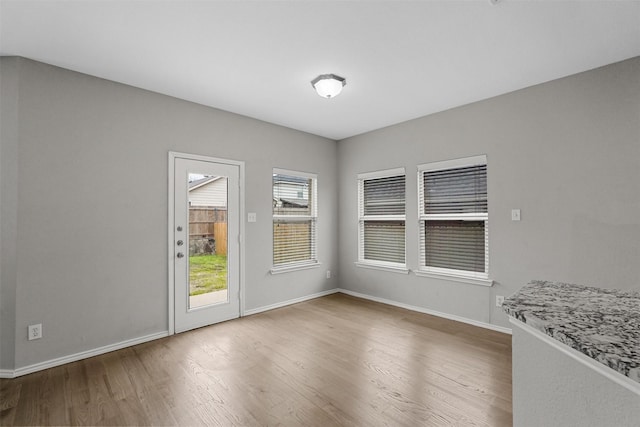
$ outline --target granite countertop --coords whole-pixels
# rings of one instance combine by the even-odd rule
[[[504,301],[503,309],[507,314],[605,365],[636,382],[640,383],[640,291],[625,291],[613,289],[603,289],[572,284],[544,281],[532,281]]]

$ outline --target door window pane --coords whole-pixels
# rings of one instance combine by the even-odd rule
[[[196,174],[190,172],[188,186],[188,201],[189,213],[188,238],[189,266],[188,270],[189,286],[189,308],[192,309],[209,305],[228,302],[227,282],[228,278],[227,247],[227,200],[228,182],[227,177]]]

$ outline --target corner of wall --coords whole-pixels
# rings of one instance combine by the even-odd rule
[[[19,70],[20,62],[18,57],[0,57],[0,344],[0,372],[12,371],[15,365],[16,305],[16,240],[17,218],[17,177],[19,88]]]

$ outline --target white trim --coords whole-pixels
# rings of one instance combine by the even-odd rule
[[[62,365],[100,355],[125,348],[140,344],[169,336],[169,331],[164,331],[137,338],[127,340],[97,348],[45,361],[15,369],[14,371],[6,370],[0,371],[0,377],[5,378],[13,378]]]
[[[478,213],[444,214],[425,214],[424,178],[425,172],[483,165],[488,166],[486,154],[469,157],[421,164],[417,166],[417,185],[418,219],[419,237],[418,241],[419,269],[415,271],[417,276],[430,277],[485,286],[492,286],[493,282],[489,278],[489,249],[488,212]],[[426,244],[425,240],[426,222],[431,221],[439,221],[442,220],[484,221],[484,228],[485,260],[484,271],[480,277],[471,272],[426,266]]]
[[[6,379],[14,378],[14,372],[13,370],[5,369],[0,369],[0,378],[8,378]]]
[[[441,272],[430,269],[431,270],[423,269],[412,270],[416,276],[424,277],[428,277],[437,279],[446,280],[465,283],[489,287],[493,286],[493,280],[485,278],[468,276],[461,274],[458,275],[449,273]]]
[[[340,288],[320,292],[289,300],[253,309],[247,310],[242,307],[242,317],[248,316],[329,295],[337,293],[342,293],[356,297],[439,317],[461,322],[507,334],[511,334],[511,329],[466,318],[406,304],[382,298],[372,296]],[[0,378],[12,378],[92,357],[140,344],[173,335],[168,331],[164,331],[105,346],[31,365],[13,370],[4,369],[0,370]],[[551,339],[537,331],[533,330],[545,338]],[[523,324],[527,328],[531,328]]]
[[[231,165],[240,166],[244,165],[244,161],[229,159],[213,157],[204,155],[200,155],[188,153],[169,151],[169,158],[181,158],[187,160],[196,160],[208,162],[227,164]]]
[[[541,341],[548,344],[559,351],[616,383],[640,396],[640,383],[637,382],[607,366],[570,347],[532,327],[521,321],[510,316],[509,321],[515,326],[537,338]]]
[[[286,265],[280,265],[271,267],[270,272],[272,275],[285,273],[300,270],[310,269],[319,267],[322,264],[319,262],[308,262],[310,263],[305,263],[290,265],[284,264]]]
[[[357,231],[358,253],[358,260],[355,264],[360,267],[377,269],[387,271],[401,272],[407,275],[409,271],[406,267],[406,174],[405,167],[397,168],[357,174],[358,225]],[[390,262],[370,260],[365,258],[365,240],[364,236],[365,224],[372,221],[385,222],[383,221],[396,222],[400,221],[404,223],[405,230],[404,231],[404,264]],[[364,210],[364,181],[397,176],[402,176],[405,180],[405,187],[403,200],[405,209],[405,214],[399,215],[365,215]]]
[[[339,289],[332,289],[330,290],[324,291],[289,300],[277,303],[248,310],[245,311],[244,316],[248,316],[271,310],[302,302],[309,300],[318,298],[333,294],[339,292]]]
[[[175,332],[175,307],[174,294],[175,280],[174,249],[174,238],[175,212],[175,161],[179,153],[169,151],[168,156],[168,218],[167,224],[168,230],[167,236],[168,240],[167,267],[168,281],[168,334],[172,336]]]
[[[399,168],[389,169],[377,171],[362,173],[357,174],[357,179],[362,180],[389,177],[399,175],[406,175],[404,166]]]
[[[425,214],[419,213],[420,217],[419,220],[433,220],[431,221],[440,220],[451,220],[474,221],[488,221],[488,213],[472,213],[450,214]]]
[[[241,161],[238,165],[239,169],[239,191],[238,195],[240,204],[239,209],[239,253],[240,257],[239,276],[239,286],[240,310],[239,315],[240,317],[244,315],[245,305],[245,286],[246,272],[245,249],[246,212],[245,209],[245,162]]]
[[[418,165],[417,168],[418,172],[429,171],[452,169],[463,167],[468,167],[487,164],[487,155],[479,155],[470,157],[453,159],[441,161],[427,163]]]
[[[360,223],[361,222],[368,221],[391,221],[395,222],[400,221],[406,221],[406,215],[366,215],[368,216],[363,216],[359,218]]]
[[[370,261],[358,261],[354,263],[358,267],[378,270],[394,272],[397,273],[407,274],[411,271],[407,267],[403,265],[397,266],[390,263],[385,265],[381,260],[379,263],[374,263]]]
[[[239,184],[238,194],[239,200],[239,254],[240,258],[239,263],[239,309],[238,318],[243,315],[245,304],[245,212],[245,162],[236,160],[219,158],[194,154],[168,151],[168,221],[167,225],[168,229],[168,256],[167,260],[168,286],[168,334],[171,335],[175,334],[175,303],[174,293],[175,283],[174,260],[173,250],[174,246],[173,236],[175,223],[174,201],[175,193],[175,178],[174,173],[175,163],[175,159],[179,158],[189,160],[195,160],[237,166],[239,170],[238,172]]]
[[[304,172],[285,169],[277,168],[273,168],[273,174],[283,175],[295,177],[300,177],[304,178],[317,180],[319,176],[315,173]]]
[[[313,268],[319,265],[318,256],[317,230],[318,214],[318,175],[314,173],[296,171],[277,168],[273,168],[272,178],[275,175],[283,175],[295,178],[304,178],[310,180],[311,192],[309,201],[310,211],[309,215],[298,215],[276,214],[272,211],[272,227],[275,227],[276,222],[285,223],[293,223],[310,222],[311,232],[310,239],[311,253],[309,259],[297,264],[274,264],[270,270],[270,274],[279,274],[302,269]],[[274,233],[272,233],[271,250],[272,248],[272,259],[275,255],[275,244]],[[273,181],[272,183],[272,196],[273,194]]]
[[[318,218],[316,216],[308,215],[288,215],[276,214],[278,215],[273,215],[273,219],[276,220],[286,221],[297,222],[304,222],[316,219]]]
[[[507,334],[511,334],[512,332],[510,328],[508,328],[479,321],[455,315],[440,312],[425,308],[402,303],[387,299],[373,296],[340,288],[338,288],[338,292],[357,297],[405,309],[435,316],[472,325],[491,330]]]

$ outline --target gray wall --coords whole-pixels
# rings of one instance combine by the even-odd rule
[[[246,310],[262,307],[337,287],[508,328],[506,317],[494,304],[495,295],[510,295],[533,277],[624,289],[638,288],[640,277],[640,58],[630,60],[337,142],[25,59],[3,57],[0,61],[1,104],[0,187],[0,288],[1,328],[0,369],[13,369],[167,330],[167,152],[171,150],[246,161],[246,211],[257,213],[258,222],[246,224]],[[357,268],[357,173],[402,166],[407,169],[407,259],[410,268],[417,268],[416,164],[487,153],[489,172],[490,275],[496,282],[493,288]],[[271,171],[273,167],[319,173],[319,257],[323,268],[271,276]],[[44,339],[27,342],[26,325],[43,322]],[[510,209],[522,208],[522,222],[510,222]],[[324,279],[327,268],[334,273],[331,280]],[[147,241],[143,252],[137,242]]]
[[[274,125],[21,58],[2,58],[2,75],[9,74],[7,108],[3,91],[2,178],[2,357],[1,368],[13,369],[167,330],[167,209],[168,150],[246,161],[246,211],[257,213],[258,222],[246,224],[246,309],[253,309],[338,287],[336,281],[325,279],[325,269],[337,269],[337,187],[336,142]],[[271,175],[273,167],[317,173],[319,186],[318,253],[322,268],[272,275]],[[27,342],[27,324],[43,323],[44,339]],[[19,107],[17,116],[13,96],[16,86],[19,90]],[[12,258],[13,247],[18,259]]]
[[[19,61],[15,58],[8,58],[0,64],[0,369],[12,369],[14,362],[14,354],[16,299],[16,243],[17,221],[17,171],[18,123]]]
[[[495,305],[495,295],[510,295],[531,279],[562,281],[605,287],[627,289],[640,288],[640,57],[354,137],[339,142],[339,210],[340,286],[349,290],[508,328],[506,316]],[[407,262],[410,269],[418,268],[418,241],[416,164],[470,156],[488,154],[490,276],[496,283],[492,288],[422,277],[357,268],[354,263],[357,259],[357,194],[356,177],[358,173],[405,166],[407,173]],[[512,208],[521,208],[522,222],[512,222],[509,215]]]

